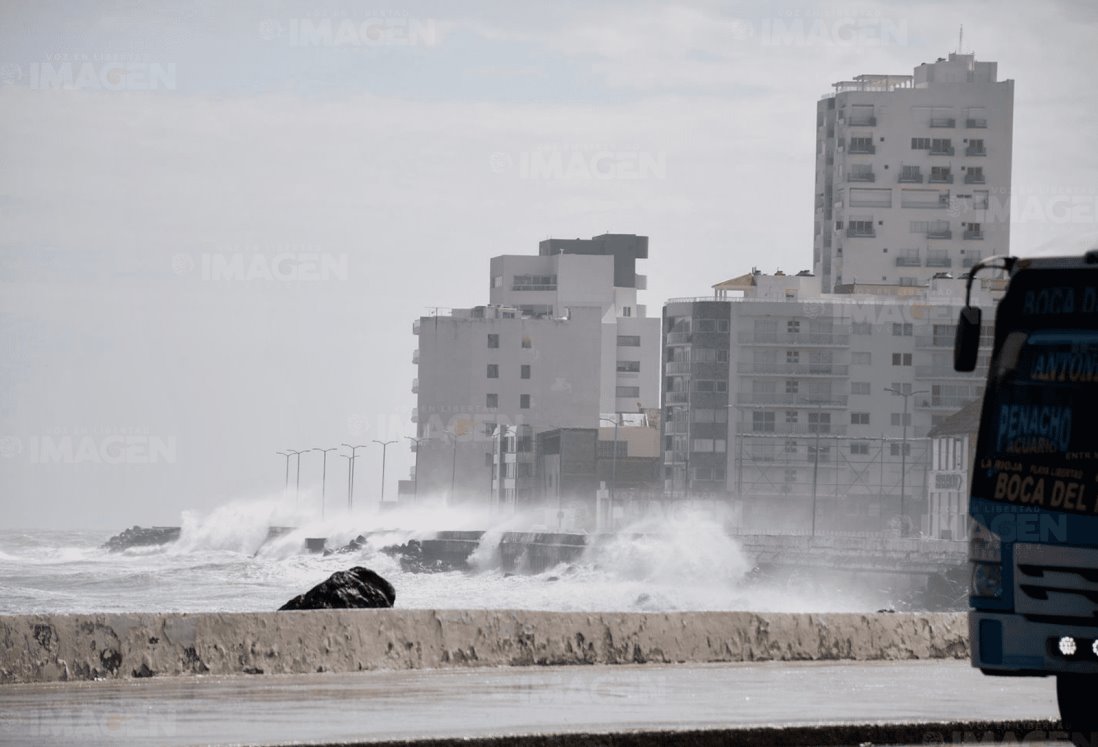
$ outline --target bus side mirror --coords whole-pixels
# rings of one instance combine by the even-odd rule
[[[960,313],[955,340],[954,351],[954,369],[959,372],[970,372],[975,369],[979,348],[981,330],[982,312],[980,308],[971,306],[965,306]]]

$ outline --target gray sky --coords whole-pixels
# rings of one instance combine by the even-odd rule
[[[1000,77],[1016,80],[1013,253],[1026,254],[1096,239],[1098,113],[1092,79],[1098,58],[1098,6],[1088,2],[721,3],[505,2],[115,3],[3,2],[0,12],[0,527],[101,527],[178,522],[179,511],[270,494],[281,488],[284,462],[273,451],[411,436],[412,320],[432,307],[468,306],[486,302],[489,256],[533,252],[545,237],[587,237],[607,231],[650,236],[648,311],[655,315],[666,297],[706,294],[710,284],[750,269],[797,271],[811,266],[815,103],[832,82],[865,72],[910,74],[912,66],[954,52],[964,23],[964,50],[998,62]],[[371,446],[358,469],[360,499],[376,497],[381,448]],[[412,461],[406,442],[389,450],[389,497]],[[319,455],[303,459],[303,485],[319,481]],[[330,491],[342,497],[342,465],[330,464]]]

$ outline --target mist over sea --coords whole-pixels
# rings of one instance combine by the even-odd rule
[[[100,547],[115,531],[0,530],[0,614],[119,612],[271,611],[336,571],[362,564],[378,572],[396,586],[398,608],[460,609],[465,608],[595,611],[743,610],[748,611],[871,611],[890,604],[886,593],[839,580],[821,585],[819,577],[763,581],[752,575],[752,563],[718,521],[699,513],[648,521],[623,528],[618,537],[588,549],[577,562],[561,564],[536,575],[506,574],[500,569],[498,544],[503,531],[541,529],[527,517],[501,518],[440,507],[318,516],[301,514],[287,501],[273,499],[231,503],[205,514],[184,512],[180,540],[167,545],[110,552]],[[380,551],[383,547],[430,536],[438,530],[488,530],[471,558],[472,570],[435,573],[405,573],[398,559]],[[369,531],[369,542],[362,550],[325,556],[305,553],[305,537],[328,537],[328,548],[336,548]],[[266,542],[268,526],[295,526],[291,533]]]

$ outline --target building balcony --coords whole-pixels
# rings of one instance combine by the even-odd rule
[[[755,375],[798,376],[824,376],[839,377],[848,375],[850,366],[822,363],[789,363],[781,362],[767,363],[755,361],[741,361],[737,367],[737,373]]]
[[[976,229],[978,230],[965,230],[963,234],[963,240],[984,240],[984,234],[982,230]]]
[[[418,423],[419,418],[418,417],[418,407],[413,407],[411,411],[411,422]]]
[[[964,179],[964,183],[969,184],[986,184],[985,176],[981,173],[966,173]]]
[[[419,383],[418,378],[414,378],[412,382],[411,389],[411,393],[419,393]]]
[[[872,172],[865,172],[861,173],[852,173],[848,174],[848,182],[875,182],[875,174]]]
[[[945,240],[952,239],[952,233],[951,229],[935,229],[927,231],[926,236],[927,239],[938,239]]]
[[[926,261],[926,267],[947,268],[952,266],[952,259],[946,255],[928,255]]]
[[[921,267],[921,260],[920,256],[916,254],[917,255],[905,255],[897,256],[895,262],[897,267]]]
[[[874,143],[852,143],[848,145],[847,152],[850,154],[875,154],[876,151]]]
[[[968,252],[963,258],[962,256],[961,264],[963,268],[971,268],[982,259],[982,253],[978,253]]]
[[[953,174],[936,174],[932,173],[929,178],[928,183],[947,184],[952,184],[954,180]]]
[[[665,363],[665,374],[687,374],[691,372],[691,363],[687,361],[670,361]]]
[[[776,422],[765,426],[757,427],[751,418],[744,418],[744,422],[737,424],[736,433],[747,437],[754,436],[764,437],[782,435],[814,436],[818,435],[822,438],[830,436],[845,436],[847,432],[847,426],[838,424],[827,424],[815,425],[804,423],[794,423]]]
[[[668,391],[664,393],[664,402],[667,404],[688,404],[690,400],[690,393],[685,391]]]
[[[737,395],[736,400],[737,405],[752,407],[783,407],[787,408],[798,406],[809,409],[824,408],[846,408],[848,401],[848,397],[844,395],[826,395],[814,398],[804,394],[794,393],[776,392],[774,393],[742,393]]]
[[[864,117],[850,118],[848,122],[848,126],[855,127],[873,127],[877,126],[877,118],[873,115],[868,117]]]
[[[920,335],[915,337],[915,344],[916,348],[939,348],[941,349],[952,348],[954,344],[954,339],[952,335],[946,336]]]
[[[412,331],[413,335],[419,335],[420,333],[421,323],[420,319],[415,319],[417,320],[413,320],[412,327]]]
[[[850,338],[849,334],[827,333],[751,332],[738,337],[737,342],[744,345],[813,346],[848,346]]]
[[[920,171],[913,173],[909,172],[907,173],[901,173],[898,178],[898,183],[923,183],[923,176]]]
[[[930,410],[940,410],[948,412],[953,412],[959,410],[981,395],[974,392],[971,396],[949,397],[942,396],[934,397],[918,398],[915,403],[916,408]]]
[[[420,357],[419,352],[419,348],[413,350],[412,359],[413,365],[418,365]]]
[[[860,228],[852,226],[848,226],[846,230],[846,236],[852,238],[872,238],[876,236],[875,228],[872,227],[866,228]]]
[[[957,379],[972,380],[977,377],[971,373],[956,372],[951,366],[920,365],[922,366],[915,366],[915,375],[916,379]]]
[[[966,127],[972,129],[982,129],[987,128],[987,118],[968,118],[966,121]]]
[[[930,128],[952,128],[956,127],[956,118],[931,118],[929,124]]]
[[[973,157],[982,157],[988,155],[985,146],[976,146],[968,145],[965,150],[965,155]]]
[[[929,151],[929,155],[936,155],[953,156],[955,153],[955,148],[951,145],[946,146],[932,146]]]
[[[666,344],[687,344],[691,342],[692,336],[690,332],[670,332],[666,334]]]

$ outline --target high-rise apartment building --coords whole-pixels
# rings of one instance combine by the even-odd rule
[[[913,75],[863,75],[833,84],[833,92],[823,97],[817,104],[814,269],[826,293],[845,283],[923,285],[938,272],[962,273],[978,259],[1009,252],[1009,202],[1011,178],[1013,80],[997,80],[997,62],[977,62],[973,54],[957,54],[915,67]]]
[[[417,424],[415,491],[419,494],[479,500],[499,506],[519,506],[532,496],[532,469],[533,459],[518,458],[501,465],[497,438],[506,437],[532,448],[534,434],[569,427],[599,428],[601,418],[659,407],[659,319],[647,318],[645,307],[638,303],[638,291],[645,288],[645,277],[637,273],[637,261],[648,257],[648,240],[644,236],[608,234],[588,239],[542,241],[537,255],[504,255],[490,260],[489,304],[418,319],[413,326],[419,342],[412,361],[419,366],[413,389],[418,395],[413,419]]]

